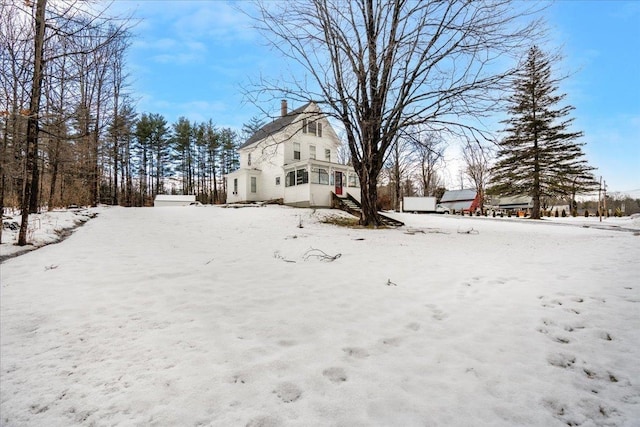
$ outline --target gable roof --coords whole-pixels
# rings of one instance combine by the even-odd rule
[[[305,110],[312,102],[307,102],[306,104],[278,118],[261,128],[242,144],[239,148],[240,149],[247,147],[259,141],[284,129],[294,122],[295,118]]]
[[[440,202],[469,201],[473,201],[477,194],[476,190],[472,189],[464,189],[460,190],[449,190],[444,193],[442,198]]]
[[[533,202],[532,197],[528,196],[512,196],[508,197],[499,197],[495,203],[498,207],[503,208],[528,208],[526,207],[533,208]]]

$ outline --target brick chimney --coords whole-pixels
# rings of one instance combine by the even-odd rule
[[[281,100],[281,116],[283,117],[287,115],[288,111],[287,100],[283,100],[285,99]]]

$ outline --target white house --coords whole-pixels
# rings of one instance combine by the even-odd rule
[[[187,206],[196,203],[196,195],[156,195],[154,202],[154,207],[182,206]]]
[[[359,181],[353,167],[337,163],[337,153],[340,142],[332,126],[314,102],[309,102],[301,107],[289,112],[287,108],[287,102],[283,100],[281,106],[281,116],[260,129],[238,149],[240,164],[239,169],[226,175],[227,183],[227,203],[233,203],[282,199],[284,204],[303,207],[328,207],[332,205],[332,193],[343,198],[349,195],[359,201],[360,197]]]

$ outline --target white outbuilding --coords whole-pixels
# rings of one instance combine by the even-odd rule
[[[156,195],[154,202],[154,207],[184,206],[187,206],[196,203],[196,195]]]

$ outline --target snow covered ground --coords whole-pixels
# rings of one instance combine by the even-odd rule
[[[438,426],[639,426],[640,422],[640,240],[640,219],[569,218],[537,221],[428,215],[395,214],[407,227],[377,230],[344,228],[320,222],[324,217],[341,213],[271,206],[239,209],[204,206],[177,208],[98,208],[98,215],[64,241],[1,263],[0,425],[7,426]]]
[[[94,216],[94,210],[79,208],[78,209],[62,210],[57,210],[36,214],[29,215],[29,224],[27,234],[29,245],[23,246],[17,246],[18,237],[21,220],[21,216],[8,215],[3,218],[3,224],[2,243],[0,246],[0,260],[21,254],[49,244],[56,243],[62,240],[78,226],[84,223]]]

